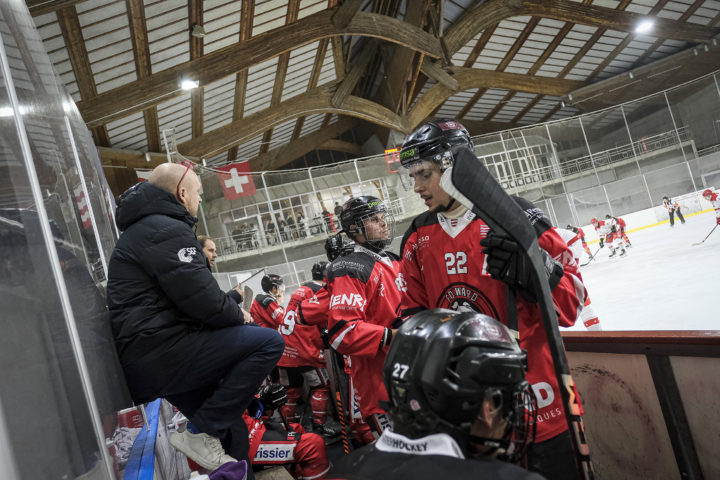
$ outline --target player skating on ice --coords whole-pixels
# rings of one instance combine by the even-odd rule
[[[714,209],[714,212],[716,216],[716,224],[720,226],[720,196],[717,192],[713,192],[710,188],[703,191],[702,195],[704,199],[711,203]]]
[[[398,332],[384,365],[384,377],[389,395],[390,412],[394,423],[393,431],[385,430],[377,442],[361,449],[337,463],[331,471],[330,478],[349,478],[383,480],[435,480],[439,479],[510,480],[542,480],[541,476],[512,464],[521,461],[534,435],[537,407],[530,384],[525,380],[528,359],[505,326],[485,315],[436,309],[419,313],[408,320]]]
[[[588,294],[585,299],[584,305],[579,318],[587,330],[595,330],[600,331],[602,329],[598,315],[596,312]],[[575,263],[579,264],[581,253],[580,243],[577,236],[578,234],[571,230],[557,227],[554,229],[568,246],[573,254]],[[563,267],[568,269],[568,266],[563,261]]]
[[[574,236],[569,243],[565,242],[570,246],[576,242],[580,242],[588,257],[592,257],[591,252],[587,244],[585,239],[585,235],[582,229],[571,225],[567,225],[566,229],[574,233]]]
[[[538,418],[537,443],[529,453],[529,468],[551,478],[577,478],[577,471],[560,393],[537,299],[534,282],[529,281],[530,269],[516,242],[506,236],[493,233],[476,211],[467,209],[439,186],[442,173],[453,165],[455,155],[472,154],[472,143],[466,129],[456,121],[440,120],[421,126],[406,139],[400,154],[403,183],[421,197],[429,210],[414,219],[403,239],[402,256],[402,273],[406,286],[403,297],[403,315],[413,315],[423,310],[440,307],[465,312],[478,312],[494,317],[506,324],[516,318],[508,309],[508,304],[517,306],[520,346],[528,351],[528,378],[541,402]],[[571,253],[539,209],[519,197],[514,198],[534,227],[543,258],[545,280],[550,288],[560,324],[565,326],[573,325],[583,305],[586,293]],[[567,256],[569,266],[565,271],[557,259]],[[507,292],[516,292],[508,303]]]
[[[620,249],[620,256],[626,255],[626,251],[621,240],[617,246],[614,242],[617,237],[617,231],[614,226],[607,222],[598,220],[597,218],[591,219],[591,223],[594,227],[600,239],[600,245],[601,249],[606,244],[611,253],[610,253],[609,258],[613,257],[619,252],[616,250]]]
[[[611,230],[614,225],[618,234],[619,239],[624,243],[625,248],[633,247],[626,233],[626,222],[620,217],[614,217],[606,213],[605,221],[611,225]]]
[[[674,217],[677,213],[677,215],[683,225],[686,222],[681,212],[681,209],[678,203],[666,196],[663,196],[663,207],[667,210],[671,227],[675,226],[674,225]]]

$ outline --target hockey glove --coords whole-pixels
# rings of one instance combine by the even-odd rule
[[[285,387],[280,384],[269,384],[262,388],[259,394],[259,399],[266,409],[276,409],[284,405],[287,401],[287,393]]]
[[[539,292],[532,281],[532,266],[529,260],[518,244],[507,236],[490,233],[487,237],[480,241],[480,245],[484,247],[481,251],[487,255],[487,271],[492,277],[505,283],[520,293],[522,297],[531,302],[537,302]],[[543,270],[540,275],[548,281],[551,291],[558,285],[563,275],[563,269],[561,264],[553,260],[546,251],[540,249],[543,259]]]
[[[600,248],[603,248],[604,246],[604,239],[601,237],[599,240],[599,244]]]
[[[720,217],[716,217],[716,221],[717,225],[720,225]]]

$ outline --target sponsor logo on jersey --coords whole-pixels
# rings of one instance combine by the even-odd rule
[[[407,284],[402,273],[399,273],[395,281],[396,286],[399,292],[407,292]]]
[[[447,286],[441,294],[436,303],[438,308],[446,308],[462,312],[476,312],[485,314],[497,319],[500,318],[496,308],[485,294],[473,286],[463,282],[454,282]]]
[[[269,443],[261,443],[253,460],[253,463],[290,463],[294,461],[293,451],[296,443],[295,442]]]
[[[180,261],[187,263],[193,262],[192,261],[197,252],[197,249],[194,247],[186,247],[188,248],[183,248],[179,250],[177,254]]]
[[[363,311],[366,301],[360,294],[340,294],[331,296],[330,303],[330,308],[359,308]]]

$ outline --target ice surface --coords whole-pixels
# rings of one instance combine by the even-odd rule
[[[711,212],[686,218],[685,225],[676,220],[674,228],[664,224],[628,234],[633,247],[627,250],[628,255],[618,258],[608,258],[610,252],[605,247],[590,264],[580,269],[591,299],[604,330],[720,330],[720,227],[701,245],[695,246],[691,245],[701,241],[715,225],[715,214]],[[586,330],[579,320],[570,330]],[[598,247],[598,243],[589,245],[593,253]],[[588,259],[582,258],[581,264]]]

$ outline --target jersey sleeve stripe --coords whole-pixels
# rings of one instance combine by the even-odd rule
[[[355,329],[355,325],[354,323],[350,325],[338,335],[332,343],[331,346],[336,350],[337,350],[339,346],[340,346],[345,335],[350,332],[354,327]]]

